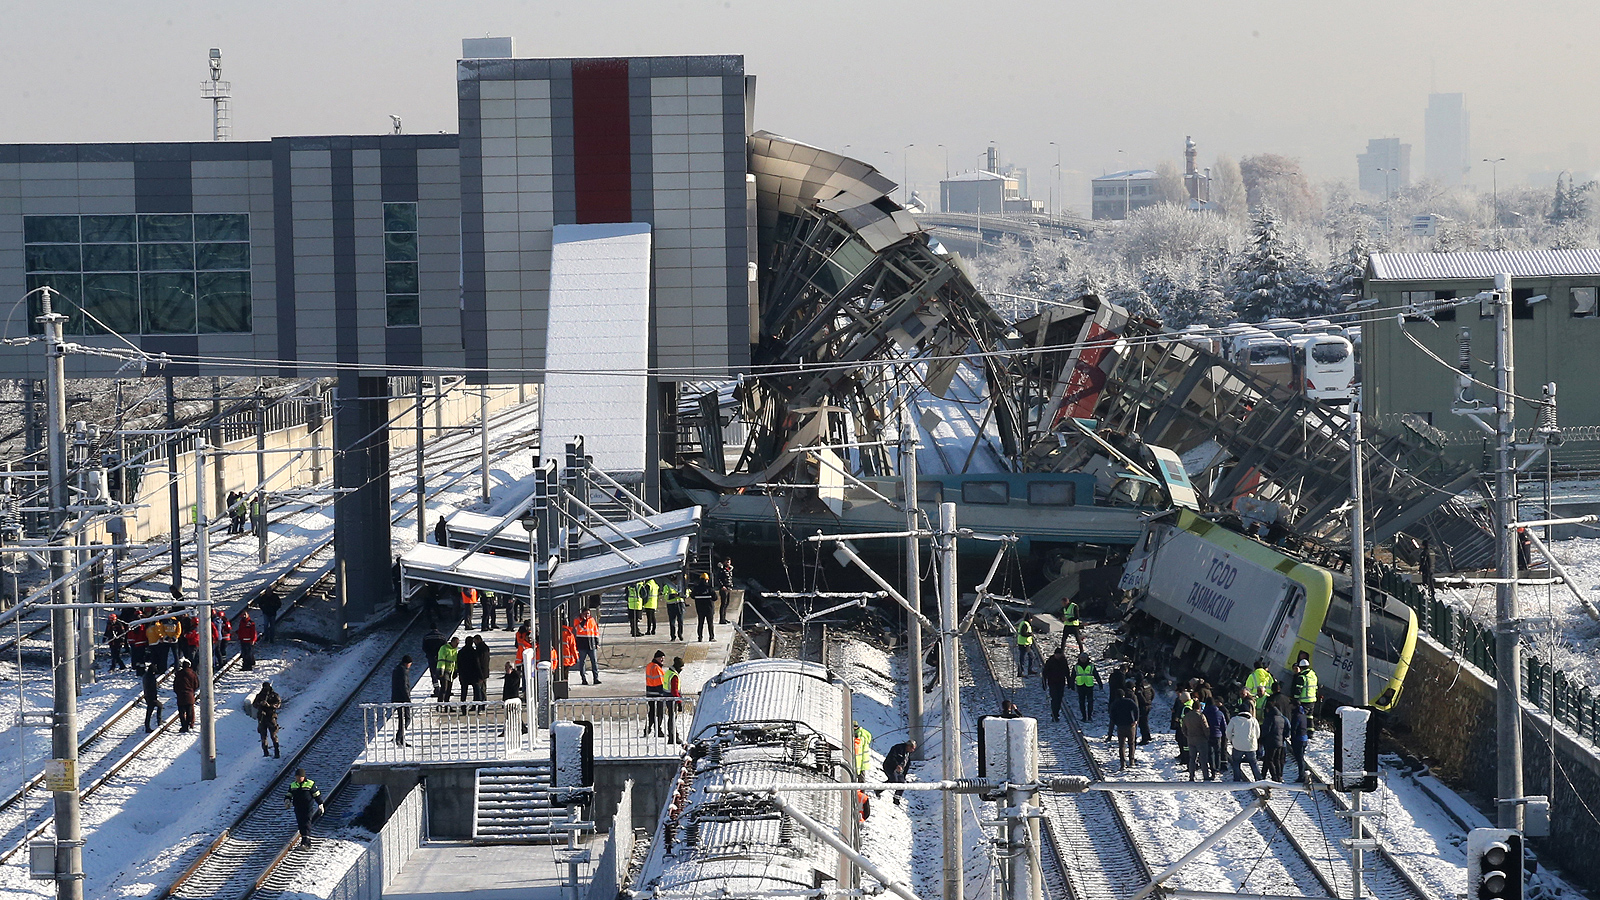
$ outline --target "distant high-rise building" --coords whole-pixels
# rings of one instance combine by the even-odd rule
[[[1359,188],[1364,192],[1386,198],[1392,197],[1410,185],[1410,144],[1401,143],[1398,138],[1369,139],[1366,153],[1357,154]]]
[[[1425,171],[1427,176],[1448,185],[1465,184],[1471,169],[1469,138],[1469,115],[1465,108],[1463,93],[1431,93],[1425,116]]]

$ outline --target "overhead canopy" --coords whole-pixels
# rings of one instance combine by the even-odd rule
[[[422,587],[429,584],[453,588],[470,588],[525,599],[529,597],[530,565],[526,559],[516,559],[482,552],[469,554],[462,550],[420,543],[401,557],[402,596],[411,598]],[[624,549],[558,563],[550,579],[550,587],[555,597],[560,598],[600,592],[625,586],[644,579],[677,575],[684,569],[689,552],[690,537],[679,536]]]
[[[580,534],[572,549],[572,556],[581,557],[610,552],[607,542],[624,551],[633,546],[628,537],[643,545],[687,535],[691,540],[691,550],[696,546],[702,510],[698,505],[642,518],[589,526],[598,537],[585,533]],[[529,534],[518,521],[505,524],[505,518],[460,510],[445,518],[446,546],[455,549],[470,549],[498,527],[500,531],[484,544],[484,549],[526,560],[529,550]]]

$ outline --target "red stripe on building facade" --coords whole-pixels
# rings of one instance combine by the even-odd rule
[[[627,222],[633,219],[630,153],[628,61],[624,59],[575,60],[572,71],[573,133],[576,220],[577,224]]]

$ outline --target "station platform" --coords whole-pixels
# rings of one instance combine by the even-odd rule
[[[471,897],[475,900],[562,900],[568,867],[555,859],[555,846],[532,846],[520,844],[481,844],[466,842],[428,842],[414,851],[390,884],[383,889],[383,897],[410,900],[442,900]],[[591,864],[587,864],[579,872],[586,885]]]

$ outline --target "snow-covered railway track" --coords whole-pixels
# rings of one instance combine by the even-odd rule
[[[1069,796],[1043,791],[1038,797],[1045,810],[1041,855],[1046,886],[1060,885],[1052,896],[1065,896],[1075,900],[1118,900],[1131,896],[1150,881],[1150,870],[1113,795],[1099,791]],[[1100,765],[1087,746],[1079,729],[1067,728],[1051,734],[1053,739],[1040,741],[1041,771],[1051,774],[1076,774],[1103,781]],[[1001,673],[1009,671],[1008,660],[997,665],[990,642],[971,635],[964,642],[968,654],[978,656],[984,663],[982,670],[970,668],[975,685],[986,682],[997,710],[1003,694]]]
[[[1351,854],[1337,834],[1342,829],[1347,839],[1349,818],[1340,814],[1349,810],[1350,805],[1343,795],[1333,791],[1319,791],[1311,794],[1295,793],[1291,804],[1283,807],[1271,806],[1274,818],[1299,851],[1318,872],[1318,876],[1333,898],[1349,895],[1351,887]],[[1377,851],[1363,854],[1363,875],[1365,894],[1381,900],[1435,900],[1439,895],[1410,873],[1380,840]],[[1326,782],[1324,774],[1311,766],[1313,778]]]
[[[288,868],[299,865],[290,847],[298,838],[294,820],[277,801],[285,795],[295,769],[307,757],[315,758],[322,769],[339,766],[347,768],[365,748],[365,738],[360,703],[387,702],[389,686],[386,677],[402,652],[421,640],[420,616],[414,616],[405,626],[394,629],[381,660],[328,715],[299,752],[285,762],[278,777],[261,790],[234,822],[187,864],[161,896],[213,900],[243,900],[271,877],[291,877]],[[331,793],[324,804],[337,800]]]

